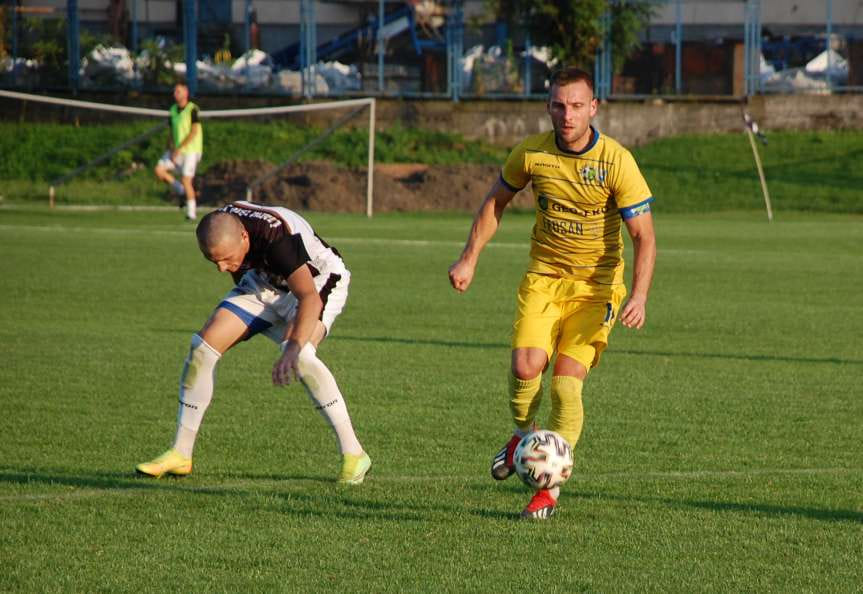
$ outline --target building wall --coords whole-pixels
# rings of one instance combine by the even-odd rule
[[[761,19],[763,25],[818,25],[826,23],[827,17],[826,2],[809,0],[761,0]],[[744,19],[744,2],[740,0],[727,0],[697,1],[683,0],[681,8],[683,26],[690,25],[708,24],[715,25],[738,24],[742,26]],[[863,8],[858,0],[832,0],[832,19],[834,24],[863,25]],[[657,7],[656,15],[651,22],[652,25],[670,25],[676,23],[676,2],[671,2]]]
[[[762,0],[762,24],[767,25],[817,25],[825,23],[827,17],[826,2],[807,0]],[[740,0],[682,0],[683,25],[743,25],[744,2]],[[299,24],[299,0],[253,0],[253,6],[257,10],[259,23],[274,24]],[[315,2],[316,15],[319,23],[325,25],[352,25],[368,4],[348,1]],[[127,4],[137,2],[138,14],[142,22],[174,22],[176,0],[127,0]],[[858,0],[832,0],[832,18],[835,25],[863,25],[863,8]],[[88,20],[99,15],[104,20],[110,0],[79,0],[82,17]],[[664,4],[659,4],[651,24],[655,26],[675,24],[675,1]],[[484,0],[466,0],[464,10],[466,18],[482,17],[488,13]],[[23,6],[54,6],[56,11],[65,13],[66,0],[22,0]],[[235,23],[243,23],[244,0],[233,0],[233,18]]]

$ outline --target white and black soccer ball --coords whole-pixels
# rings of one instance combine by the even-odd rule
[[[547,430],[537,430],[524,436],[517,446],[513,456],[516,472],[525,484],[533,488],[549,489],[559,486],[566,482],[572,473],[573,459],[571,447],[563,437],[555,432]]]

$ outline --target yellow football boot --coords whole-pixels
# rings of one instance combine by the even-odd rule
[[[343,454],[343,463],[341,471],[337,480],[338,484],[357,485],[362,483],[371,466],[371,460],[365,452],[358,456],[347,454]]]
[[[172,448],[168,450],[161,455],[151,461],[142,463],[136,466],[136,473],[155,478],[160,478],[166,474],[181,476],[189,475],[192,471],[192,459],[183,456]]]

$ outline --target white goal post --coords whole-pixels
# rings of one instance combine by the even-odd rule
[[[369,114],[368,164],[367,177],[366,216],[373,217],[373,192],[376,110],[376,99],[370,97],[363,98],[296,105],[215,110],[202,110],[199,115],[203,118],[251,117],[292,113],[368,106]],[[167,110],[163,110],[115,105],[0,90],[0,96],[19,100],[45,103],[68,107],[106,111],[151,117],[166,118],[170,115]],[[48,195],[53,207],[53,185]]]

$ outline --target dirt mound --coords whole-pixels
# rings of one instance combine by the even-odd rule
[[[380,164],[375,167],[374,188],[374,212],[405,211],[475,211],[499,173],[499,167],[484,165],[429,166],[420,164]],[[323,162],[310,162],[292,165],[268,179],[253,192],[253,201],[286,206],[291,209],[336,212],[366,212],[366,173]],[[246,197],[246,188],[249,183],[263,175],[274,174],[276,167],[267,161],[221,161],[210,167],[202,177],[200,202],[207,204],[222,204]],[[531,200],[525,191],[516,196],[516,205],[524,207],[530,206]]]

